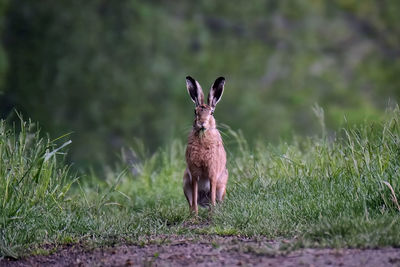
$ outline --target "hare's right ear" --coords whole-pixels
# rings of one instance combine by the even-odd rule
[[[201,87],[197,81],[191,77],[187,75],[186,79],[186,83],[188,92],[191,98],[197,107],[198,106],[204,104],[204,95]]]
[[[220,100],[222,96],[224,89],[225,79],[224,77],[220,77],[218,78],[217,78],[212,86],[208,96],[208,105],[212,108],[214,109],[216,105]]]

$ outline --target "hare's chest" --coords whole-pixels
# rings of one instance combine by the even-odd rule
[[[204,145],[192,144],[194,145],[188,145],[187,149],[187,153],[186,153],[188,164],[191,165],[201,168],[207,167],[210,163],[214,161],[217,156],[218,152],[218,144]]]

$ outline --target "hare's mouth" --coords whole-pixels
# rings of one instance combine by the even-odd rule
[[[207,129],[206,125],[198,123],[195,127],[197,131],[203,131],[207,130]]]
[[[207,130],[208,129],[204,127],[200,127],[198,130],[199,134],[204,134]]]

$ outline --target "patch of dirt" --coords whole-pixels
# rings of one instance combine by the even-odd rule
[[[53,254],[46,256],[32,256],[24,259],[16,260],[4,259],[0,261],[0,266],[364,266],[400,266],[400,249],[392,248],[370,249],[302,249],[294,251],[279,251],[279,246],[283,241],[278,242],[274,241],[248,239],[236,237],[204,237],[191,239],[186,237],[168,237],[153,239],[144,246],[132,245],[124,245],[108,248],[97,248],[90,251],[80,245],[65,246]]]

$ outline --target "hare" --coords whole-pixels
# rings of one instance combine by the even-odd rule
[[[223,77],[217,78],[211,88],[208,97],[207,104],[204,103],[204,95],[201,87],[197,81],[188,75],[186,82],[188,92],[195,105],[195,117],[192,130],[188,137],[188,142],[186,150],[186,159],[187,167],[184,173],[183,180],[183,187],[184,193],[188,202],[190,211],[198,215],[198,205],[205,206],[209,205],[211,199],[211,205],[215,207],[216,201],[220,202],[224,199],[228,177],[228,171],[226,167],[226,155],[221,136],[216,127],[216,123],[213,116],[216,104],[219,102],[223,93],[225,81]]]

